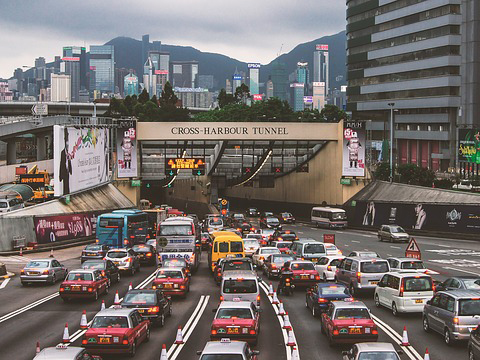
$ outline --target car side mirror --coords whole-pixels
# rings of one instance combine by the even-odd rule
[[[429,300],[425,303],[429,305],[431,304],[431,300]]]
[[[349,351],[342,351],[342,355],[344,356],[348,356],[349,355]]]
[[[252,355],[259,355],[260,353],[260,351],[258,350],[253,350],[252,353]]]
[[[404,353],[404,351],[400,350],[399,350],[396,352],[400,355],[403,355]]]
[[[202,353],[202,351],[196,351],[197,356],[198,355],[201,355]]]

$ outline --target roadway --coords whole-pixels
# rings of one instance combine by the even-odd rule
[[[11,279],[0,291],[0,350],[2,359],[33,359],[36,341],[40,341],[41,347],[53,346],[61,342],[64,326],[68,321],[71,337],[74,333],[76,338],[73,344],[79,346],[81,339],[79,327],[81,313],[85,308],[89,321],[100,308],[101,298],[109,306],[113,304],[114,293],[118,290],[121,298],[126,292],[130,281],[137,287],[149,286],[154,267],[143,267],[141,272],[132,277],[124,276],[119,284],[113,284],[108,295],[102,297],[96,302],[73,302],[65,303],[57,296],[59,283],[53,286],[38,286],[22,287],[17,276]],[[171,359],[189,359],[196,358],[195,352],[202,349],[209,339],[210,327],[219,298],[219,289],[213,281],[206,264],[206,254],[202,253],[202,266],[192,278],[191,290],[186,299],[174,299],[173,316],[167,319],[165,328],[153,328],[150,342],[139,347],[136,357],[140,359],[160,359],[161,344],[166,343]],[[360,299],[367,304],[380,325],[379,341],[398,343],[405,325],[408,330],[411,346],[401,360],[421,360],[427,346],[433,359],[442,360],[467,357],[465,343],[449,347],[444,344],[442,336],[423,332],[420,314],[393,316],[390,310],[375,307],[372,293],[360,295]],[[480,274],[480,244],[472,241],[418,237],[417,241],[422,251],[422,257],[430,269],[440,272],[435,278],[441,280],[453,275]],[[293,297],[280,296],[290,316],[302,360],[319,359],[341,359],[341,352],[349,347],[329,347],[325,336],[320,333],[320,319],[312,317],[305,307],[304,290],[297,290]],[[406,245],[379,242],[375,233],[351,230],[337,231],[326,231],[302,224],[286,226],[302,237],[310,237],[320,240],[324,233],[335,233],[337,246],[346,254],[354,250],[374,250],[384,257],[404,255]],[[262,293],[261,333],[256,349],[260,350],[260,359],[289,359],[286,354],[284,337],[279,320],[266,294]],[[81,247],[55,251],[55,256],[70,269],[79,267]],[[49,254],[30,254],[27,258],[11,257],[1,258],[0,261],[7,263],[9,271],[19,272],[28,258],[41,258]],[[173,346],[178,325],[184,327],[186,342],[184,346]]]

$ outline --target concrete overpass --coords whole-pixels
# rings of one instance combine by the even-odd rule
[[[0,117],[25,116],[32,116],[32,107],[37,104],[46,104],[48,107],[48,115],[51,116],[59,115],[84,116],[93,116],[95,109],[97,116],[103,115],[108,109],[110,103],[85,103],[63,102],[45,102],[41,103],[37,102],[27,102],[14,101],[10,102],[0,102]]]

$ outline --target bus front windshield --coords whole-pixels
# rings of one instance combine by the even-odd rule
[[[343,212],[335,212],[331,214],[331,219],[334,220],[342,220],[346,219],[346,214]]]
[[[192,228],[191,224],[183,224],[181,225],[163,225],[161,226],[159,231],[159,235],[166,236],[190,236],[194,233],[192,233]]]

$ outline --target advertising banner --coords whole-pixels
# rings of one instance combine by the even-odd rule
[[[95,213],[86,213],[82,214],[72,214],[55,216],[37,217],[34,218],[34,223],[37,243],[41,244],[45,244],[62,241],[85,237],[89,237],[95,235],[96,230],[97,216]]]
[[[117,136],[116,141],[117,145],[117,177],[120,178],[138,177],[137,154],[137,148],[136,121],[121,121],[117,130]]]
[[[361,177],[365,176],[365,122],[344,121],[343,140],[343,151],[342,172],[342,176],[350,176]]]
[[[54,128],[54,190],[55,196],[61,196],[99,185],[108,181],[109,165],[109,131],[105,128],[81,128],[58,126],[57,124]]]
[[[459,161],[480,164],[480,131],[475,129],[459,129],[458,134],[459,134],[458,153]]]

